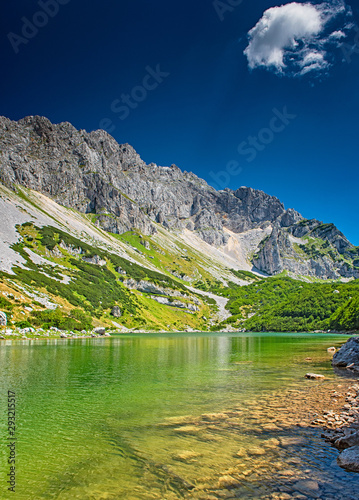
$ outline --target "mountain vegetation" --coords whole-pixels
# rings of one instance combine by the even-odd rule
[[[69,122],[55,125],[42,117],[27,117],[17,123],[0,116],[0,307],[2,324],[6,315],[8,328],[53,328],[77,332],[103,326],[120,331],[192,331],[205,330],[294,331],[355,330],[359,327],[359,251],[334,225],[306,219],[293,209],[286,209],[277,198],[247,187],[217,191],[192,173],[182,172],[177,166],[165,167],[145,164],[131,146],[119,144],[104,131],[87,132],[76,130]]]
[[[319,282],[311,283],[301,281],[286,277],[274,277],[257,281],[249,285],[241,287],[233,285],[227,289],[216,289],[215,292],[229,297],[228,308],[232,315],[225,322],[254,332],[269,331],[275,332],[290,331],[341,330],[354,330],[359,328],[359,284],[357,280],[347,283],[332,282],[328,283]]]

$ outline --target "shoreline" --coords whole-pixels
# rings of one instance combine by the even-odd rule
[[[154,331],[148,330],[136,330],[122,331],[109,329],[102,333],[96,333],[95,330],[84,333],[82,332],[78,334],[74,332],[58,330],[43,332],[45,331],[26,332],[12,331],[9,333],[4,329],[0,331],[0,342],[3,340],[34,340],[47,339],[70,340],[98,338],[109,338],[124,335],[141,334],[139,335],[154,334],[158,335],[175,334],[243,334],[254,335],[267,334],[280,335],[284,334],[291,335],[311,334],[318,335],[329,335],[359,336],[359,331],[320,331],[298,332],[289,332],[285,331],[281,332],[229,331],[221,331],[199,330],[188,331],[184,330]]]

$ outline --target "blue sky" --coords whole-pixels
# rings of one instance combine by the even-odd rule
[[[193,172],[217,188],[250,186],[276,196],[288,207],[293,207],[307,217],[335,223],[355,245],[359,245],[359,235],[357,202],[359,181],[358,150],[359,3],[336,0],[307,4],[258,0],[200,0],[196,1],[94,0],[16,0],[3,6],[0,22],[0,41],[2,70],[0,114],[16,119],[35,114],[47,116],[53,122],[68,121],[88,131],[102,127],[107,128],[119,142],[132,144],[145,161],[164,165],[177,164],[181,169]]]

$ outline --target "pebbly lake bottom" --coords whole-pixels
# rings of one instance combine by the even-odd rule
[[[358,499],[359,474],[346,472],[335,463],[338,452],[321,438],[321,429],[310,424],[325,409],[337,408],[344,403],[344,393],[353,381],[340,378],[333,372],[327,347],[339,346],[347,339],[342,336],[310,334],[164,334],[128,335],[102,339],[7,341],[0,344],[0,382],[2,403],[0,407],[0,498],[33,499],[84,499],[173,500],[182,498],[207,500],[240,498],[245,499]],[[15,392],[16,408],[16,494],[7,491],[8,457],[7,390]],[[309,371],[325,375],[322,381],[307,380],[303,376]]]

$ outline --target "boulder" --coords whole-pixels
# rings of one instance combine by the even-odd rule
[[[332,362],[333,367],[337,367],[344,368],[350,365],[355,368],[359,369],[359,337],[352,337],[334,354]]]
[[[98,327],[94,329],[94,333],[100,335],[104,335],[106,331],[106,328],[104,327]]]
[[[31,331],[32,329],[28,327],[29,328],[24,328],[19,330],[19,332],[20,334],[24,334],[31,333]]]
[[[116,318],[120,318],[122,315],[122,314],[121,310],[119,306],[115,306],[112,308],[111,315]]]
[[[60,338],[67,338],[67,334],[63,332],[60,333]]]
[[[0,311],[0,326],[7,326],[7,315],[3,312]]]
[[[305,376],[305,378],[310,379],[316,380],[320,379],[324,379],[325,378],[324,375],[317,374],[311,373],[307,373]]]
[[[349,448],[355,446],[359,446],[359,432],[355,432],[346,436],[344,436],[336,440],[334,444],[338,449],[344,449]]]
[[[341,453],[338,458],[337,461],[339,465],[340,466],[348,471],[355,472],[359,472],[359,446],[354,446],[349,448],[348,448]]]
[[[97,265],[101,267],[105,266],[106,265],[106,261],[99,256],[97,255],[92,256],[94,257],[84,257],[82,258],[83,260],[84,261],[91,264]]]

